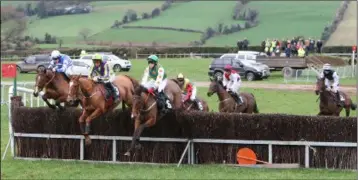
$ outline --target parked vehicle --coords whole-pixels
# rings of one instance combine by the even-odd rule
[[[77,60],[73,60],[73,74],[71,75],[76,75],[89,76],[90,72],[89,73],[90,69],[90,65],[87,64],[87,63]]]
[[[131,69],[132,65],[130,61],[122,59],[111,53],[107,53],[101,52],[102,53],[99,53],[103,55],[103,59],[109,63],[110,68],[112,68],[114,72],[127,71],[128,71]],[[89,53],[85,55],[76,60],[83,62],[91,66],[93,64],[92,59],[92,55],[93,57],[94,53]]]
[[[248,81],[251,81],[261,79],[265,79],[269,77],[270,75],[270,71],[268,66],[261,63],[258,63],[252,60],[241,60],[237,58],[235,57],[237,56],[228,56],[226,57],[214,59],[209,67],[209,70],[208,75],[211,76],[215,76],[219,79],[222,79],[224,71],[224,66],[228,64],[232,65],[233,68],[237,71],[238,71],[241,77],[245,77]]]
[[[38,54],[36,55],[32,55],[25,58],[20,62],[17,62],[16,64],[17,68],[17,72],[24,73],[31,72],[35,72],[38,70],[42,70],[48,67],[50,63],[50,58],[49,54]]]

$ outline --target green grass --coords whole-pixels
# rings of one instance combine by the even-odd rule
[[[283,38],[291,38],[295,36],[302,35],[306,37],[311,37],[320,38],[324,28],[333,18],[340,3],[339,1],[265,1],[251,1],[248,5],[248,7],[259,11],[258,19],[260,22],[258,26],[245,31],[240,32],[225,36],[220,36],[209,39],[206,45],[210,46],[214,45],[217,46],[234,45],[237,40],[247,37],[250,41],[250,45],[260,45],[262,41],[268,38],[277,38],[281,40]]]
[[[51,17],[44,19],[33,19],[29,25],[27,34],[36,37],[40,38],[44,38],[44,35],[46,32],[57,37],[78,37],[78,34],[81,29],[86,28],[91,29],[91,34],[95,34],[110,28],[113,24],[115,20],[121,20],[125,12],[129,9],[135,10],[140,13],[149,11],[154,8],[159,6],[162,3],[158,1],[148,2],[137,2],[133,1],[127,2],[120,2],[96,2],[98,7],[95,6],[93,12],[86,14],[67,15]]]
[[[176,59],[174,58],[172,59],[161,59],[160,62],[165,68],[170,78],[174,78],[177,74],[182,73],[189,78],[194,81],[209,81],[208,74],[208,68],[212,60],[213,59],[204,59],[196,60],[185,58],[180,58]],[[128,72],[121,72],[121,74],[127,74],[132,76],[137,79],[141,79],[144,69],[147,65],[145,59],[135,59],[131,60],[132,64],[132,69]],[[253,83],[281,84],[285,83],[281,71],[274,71],[269,78],[264,80],[254,81]],[[21,73],[18,78],[19,81],[34,81],[35,77],[35,73]],[[344,79],[340,79],[340,85],[355,85],[356,83],[355,78],[346,78]],[[288,84],[313,84],[313,81],[294,81],[289,81]],[[12,79],[3,79],[3,81],[9,81]],[[15,62],[7,62],[1,63],[13,63]],[[311,80],[315,77],[310,77]]]
[[[208,26],[214,27],[220,22],[226,24],[230,24],[234,23],[237,24],[241,22],[232,20],[233,7],[235,6],[236,2],[234,1],[194,1],[190,2],[179,4],[162,13],[161,15],[155,18],[147,20],[137,22],[129,24],[135,26],[150,26],[163,27],[184,28],[198,30],[205,30]]]
[[[91,37],[90,39],[100,41],[100,40],[107,41],[127,42],[140,43],[144,43],[142,42],[149,43],[153,42],[164,43],[184,43],[188,44],[191,41],[198,39],[200,39],[201,35],[200,33],[183,32],[175,31],[160,30],[150,29],[109,29],[102,32]]]

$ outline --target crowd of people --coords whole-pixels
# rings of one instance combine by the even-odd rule
[[[308,53],[314,53],[312,52],[321,53],[322,48],[322,44],[323,45],[321,40],[315,40],[311,38],[306,39],[295,37],[290,40],[288,39],[279,40],[277,39],[269,39],[269,38],[261,42],[261,51],[266,53],[269,56],[280,56],[282,52],[283,53],[288,57],[296,56],[300,57],[304,57],[308,55]],[[240,50],[248,50],[249,42],[246,37],[245,39],[241,41],[242,40],[237,41],[237,45]]]

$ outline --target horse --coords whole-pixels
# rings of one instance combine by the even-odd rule
[[[44,90],[44,94],[42,98],[47,105],[52,109],[56,109],[56,106],[61,109],[65,109],[61,105],[62,102],[65,103],[65,107],[77,107],[81,101],[77,101],[71,105],[70,104],[66,102],[66,100],[68,93],[69,79],[65,74],[61,73],[57,73],[47,69],[37,70],[36,81],[33,94],[37,98],[40,91]],[[55,105],[51,104],[48,100],[49,99],[54,99],[55,101]]]
[[[133,98],[132,114],[131,115],[132,119],[134,119],[134,131],[132,141],[130,147],[124,155],[129,157],[132,151],[136,146],[136,149],[140,148],[139,140],[140,136],[144,129],[144,128],[148,128],[154,126],[165,114],[159,113],[159,109],[157,107],[157,101],[154,94],[148,93],[147,89],[144,86],[140,85],[135,90]],[[179,86],[173,81],[168,79],[166,87],[164,89],[164,93],[167,95],[172,106],[172,110],[182,109],[181,90]]]
[[[319,95],[320,102],[319,106],[320,110],[318,114],[318,116],[324,116],[322,115],[331,116],[340,116],[340,113],[342,110],[344,108],[346,112],[346,117],[349,117],[350,113],[350,109],[355,110],[356,110],[357,106],[357,105],[353,103],[351,98],[345,93],[341,91],[340,90],[340,95],[345,99],[344,104],[344,106],[345,107],[338,106],[338,101],[335,94],[334,93],[330,91],[326,91],[325,81],[324,78],[317,77],[316,86],[315,91],[316,95]]]
[[[85,137],[86,146],[91,144],[91,140],[89,137],[90,127],[92,120],[112,110],[118,106],[119,102],[122,102],[122,109],[125,109],[125,105],[131,108],[132,104],[132,98],[135,87],[139,86],[139,83],[134,79],[129,76],[125,75],[117,75],[114,79],[113,84],[118,88],[120,95],[118,102],[114,102],[112,97],[106,100],[106,90],[103,84],[96,83],[92,80],[78,76],[73,76],[69,84],[69,93],[67,98],[67,102],[72,103],[76,100],[83,97],[84,105],[84,109],[79,119],[80,128],[82,133]]]
[[[200,110],[197,104],[196,103],[196,102],[188,100],[186,101],[184,100],[185,96],[186,95],[182,93],[182,99],[183,105],[183,109],[189,111],[189,110],[200,111]],[[208,103],[204,100],[201,98],[197,96],[196,95],[196,99],[200,102],[201,102],[202,106],[203,106],[203,110],[201,110],[205,112],[209,112],[209,110]],[[170,79],[173,81],[177,84],[178,84],[179,87],[183,85],[183,83],[181,83],[176,79]]]
[[[210,84],[208,92],[207,91],[207,96],[210,97],[215,93],[217,93],[220,102],[219,103],[219,112],[230,112],[251,113],[259,113],[259,112],[255,98],[253,94],[251,93],[240,93],[240,95],[243,101],[243,103],[239,105],[236,101],[225,89],[221,81],[220,81],[216,78],[214,79],[210,78],[211,83]]]

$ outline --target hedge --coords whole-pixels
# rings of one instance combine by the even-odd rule
[[[126,53],[129,58],[136,58],[136,53],[140,54],[161,53],[165,54],[166,53],[170,54],[191,53],[234,53],[238,51],[238,47],[178,47],[174,48],[158,47],[116,47],[112,48],[103,48],[85,49],[89,52],[106,52],[110,51],[119,56]],[[2,57],[14,55],[21,56],[26,56],[34,54],[45,53],[50,53],[52,49],[32,49],[34,50],[18,51],[13,51],[1,52]],[[352,53],[352,46],[332,46],[330,47],[328,46],[323,48],[323,53]],[[78,56],[82,49],[74,48],[72,49],[66,48],[64,49],[60,49],[61,53],[67,54],[71,56]],[[261,46],[249,46],[247,50],[254,51],[261,51]]]
[[[276,114],[250,114],[202,112],[186,112],[179,111],[168,114],[153,127],[143,131],[142,137],[204,138],[258,140],[308,141],[343,142],[357,142],[357,118],[333,117],[303,116]],[[81,113],[80,109],[71,108],[64,110],[53,110],[46,107],[35,108],[23,107],[15,107],[12,114],[13,128],[15,132],[26,133],[74,134],[81,135],[77,119]],[[17,155],[25,157],[72,158],[79,158],[79,140],[22,138],[16,138],[17,148]],[[142,149],[136,151],[131,158],[123,156],[129,146],[129,142],[117,141],[117,161],[134,161],[166,163],[177,163],[185,147],[185,143],[170,143],[142,142]],[[258,159],[268,161],[268,152],[267,145],[194,144],[197,163],[236,163],[236,151],[242,147],[250,147],[256,152]],[[310,154],[310,167],[321,167],[351,169],[357,169],[356,148],[317,147],[311,147]],[[130,111],[116,110],[96,119],[92,123],[91,134],[97,135],[120,136],[131,136],[133,132],[133,122],[130,118]],[[304,164],[304,147],[290,146],[273,146],[273,163],[297,163]],[[112,146],[111,141],[92,140],[92,145],[85,148],[85,159],[98,160],[112,160]]]

